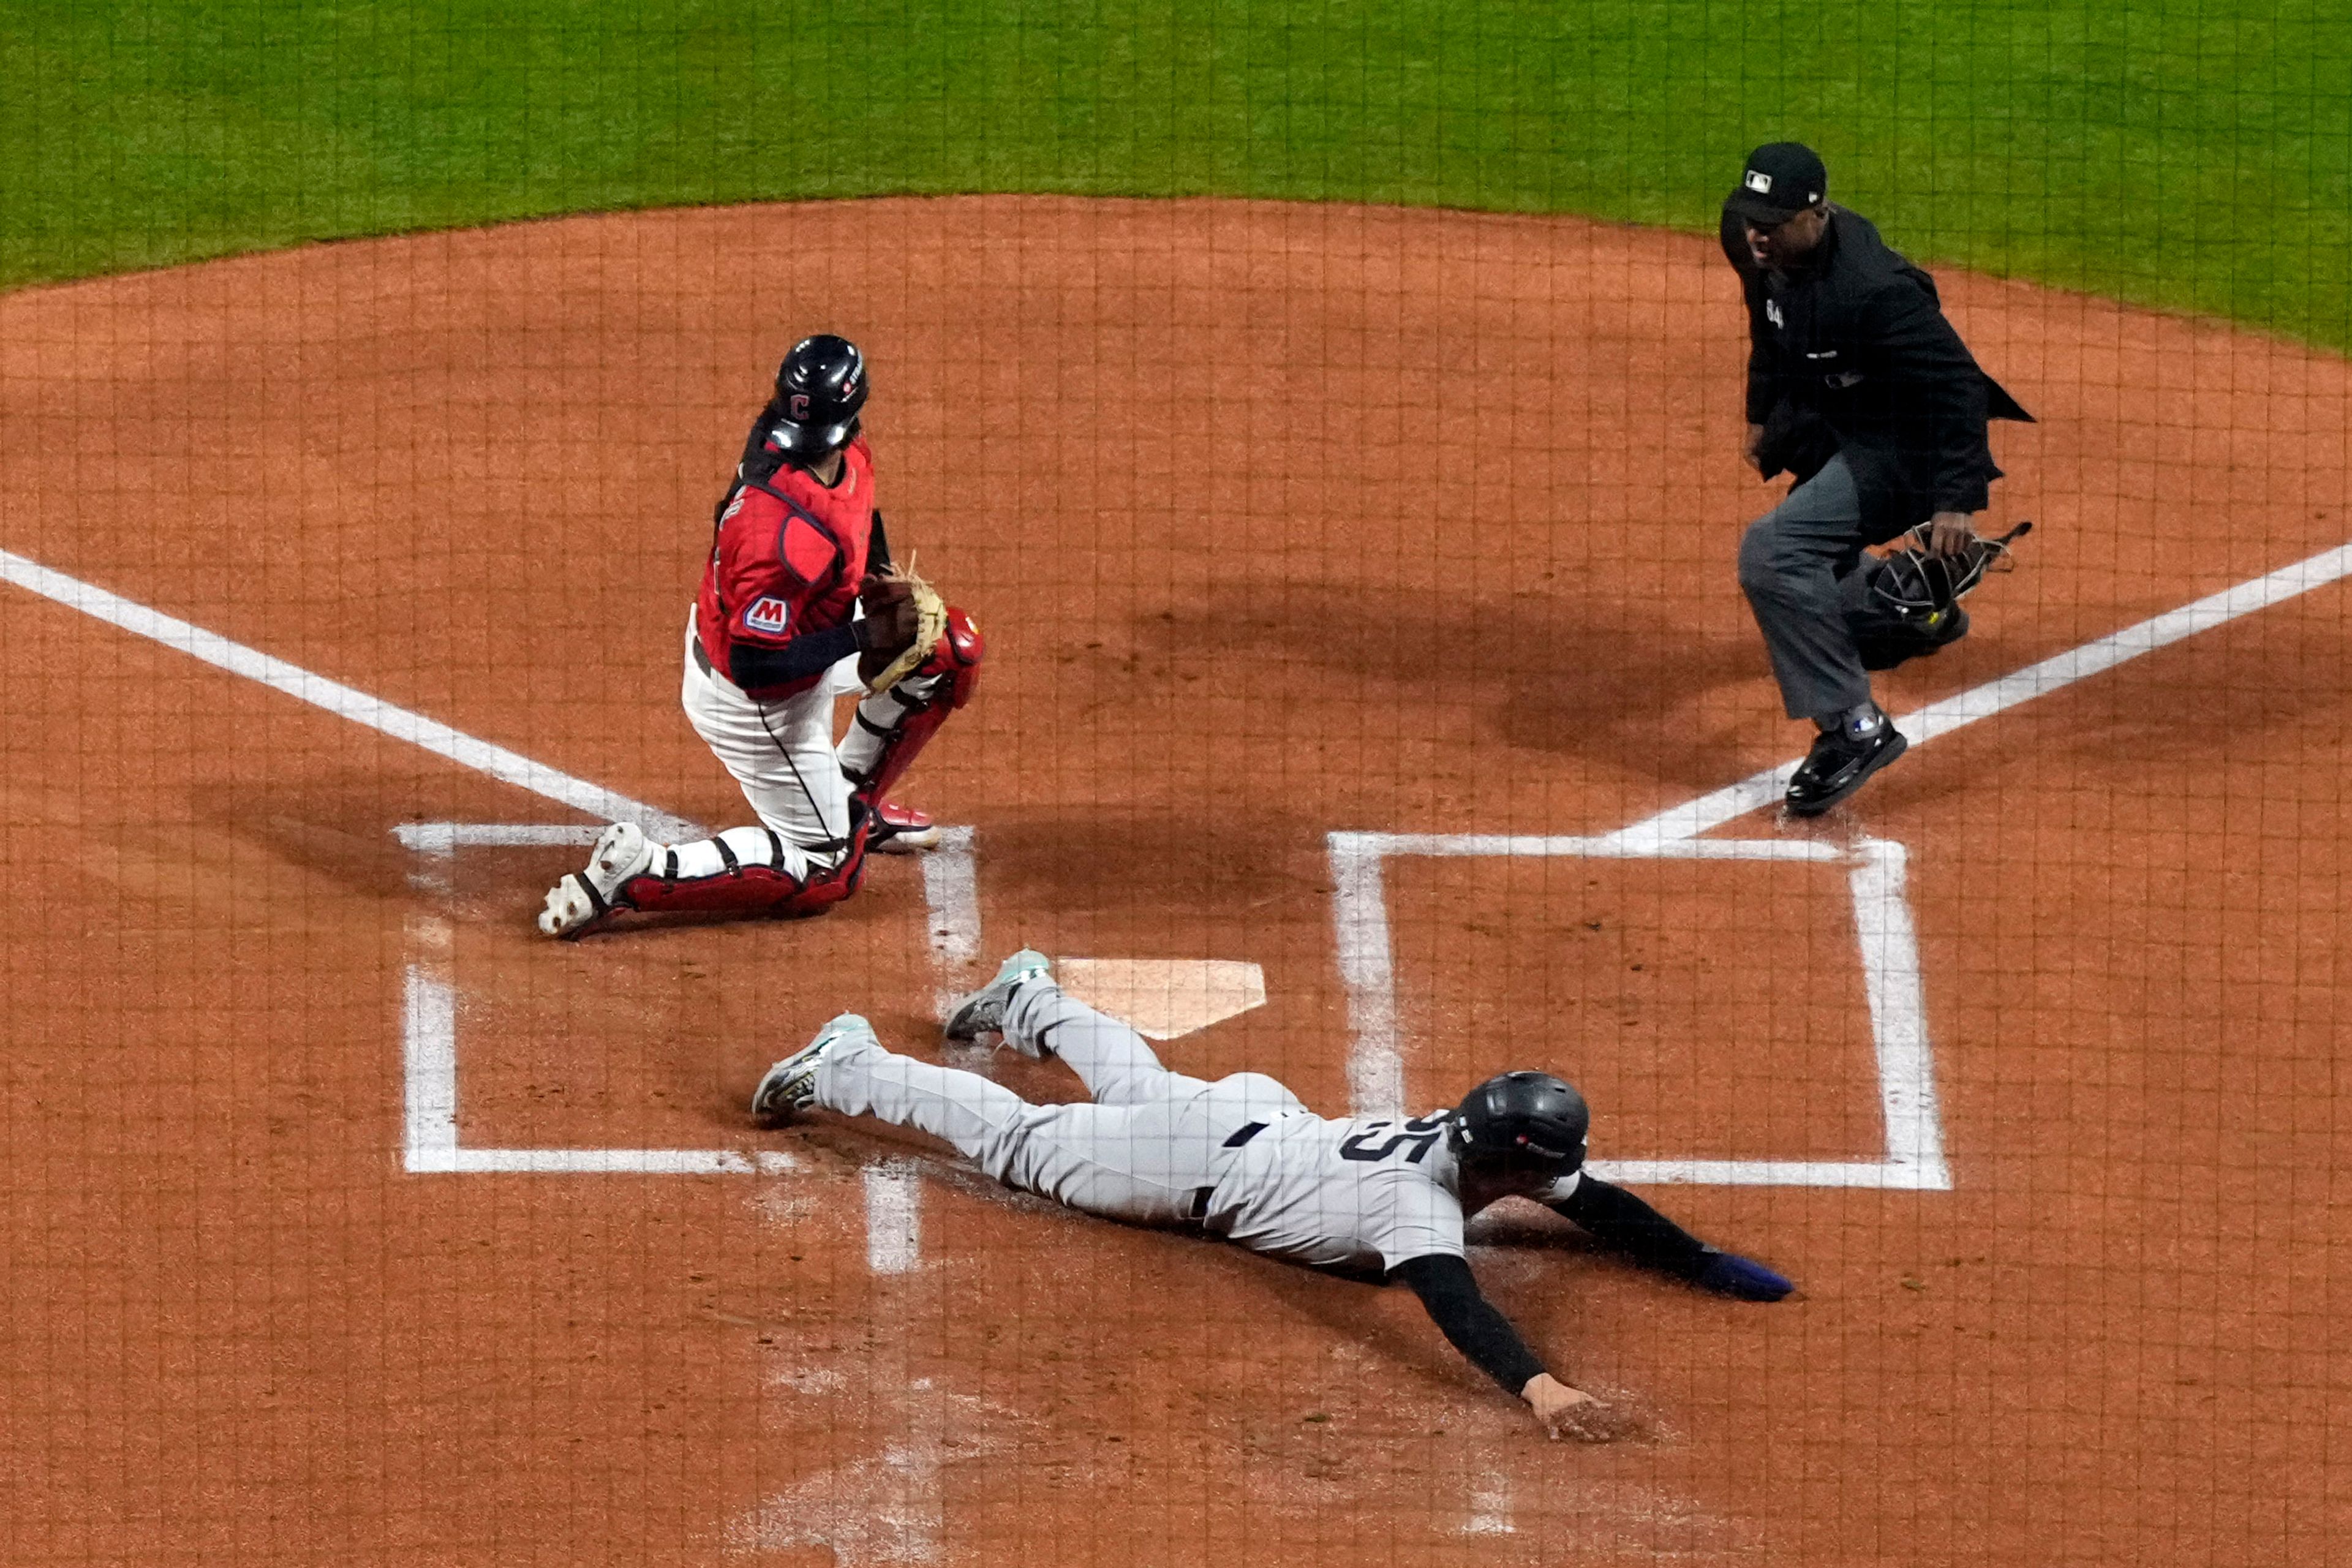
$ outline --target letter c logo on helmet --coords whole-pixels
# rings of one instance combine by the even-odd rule
[[[832,334],[816,334],[796,342],[779,366],[775,382],[776,404],[783,417],[771,432],[771,438],[793,460],[808,463],[847,446],[858,434],[861,412],[869,394],[869,383],[860,351],[849,340]]]

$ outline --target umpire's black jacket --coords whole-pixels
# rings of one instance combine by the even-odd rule
[[[1824,237],[1804,269],[1783,275],[1758,267],[1748,250],[1740,219],[1727,209],[1720,226],[1723,249],[1741,277],[1752,331],[1746,417],[1766,430],[1758,451],[1767,478],[1783,469],[1807,479],[1836,453],[1844,453],[1860,489],[1865,542],[1881,542],[1943,510],[1977,512],[1988,506],[1990,480],[2000,476],[1986,438],[1989,417],[2031,421],[2031,416],[1979,367],[1942,313],[1933,279],[1885,245],[1872,224],[1853,212],[1832,206]]]

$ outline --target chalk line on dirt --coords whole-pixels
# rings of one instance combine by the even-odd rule
[[[977,861],[974,828],[967,825],[946,827],[940,847],[920,858],[933,963],[942,978],[933,995],[935,1019],[944,1024],[963,992],[950,971],[973,963],[980,954],[982,924],[977,882]]]
[[[923,883],[930,921],[930,942],[936,961],[942,965],[972,963],[979,955],[981,933],[973,828],[967,825],[944,828],[940,846],[921,857]]]
[[[2352,573],[2352,544],[2338,546],[2124,628],[1896,719],[1897,727],[1913,745],[1920,745],[2179,641],[2335,583]],[[1624,827],[1604,837],[1635,843],[1693,837],[1778,802],[1801,759],[1791,760]]]
[[[801,1168],[791,1152],[778,1150],[468,1147],[461,1142],[457,1125],[458,1006],[453,969],[454,929],[446,918],[416,914],[408,921],[408,960],[402,1022],[404,1111],[404,1164],[412,1173],[714,1174],[777,1174]],[[422,889],[446,895],[453,885],[452,860],[462,848],[576,845],[594,837],[595,828],[567,824],[402,823],[394,833],[426,868],[411,879]],[[865,1170],[863,1183],[868,1267],[876,1274],[906,1274],[921,1268],[921,1194],[918,1169],[907,1161],[887,1161]],[[967,826],[950,829],[950,844],[969,855],[972,830]]]
[[[1800,760],[1792,760],[1612,832],[1590,837],[1331,832],[1328,837],[1338,963],[1348,999],[1350,1032],[1348,1080],[1358,1114],[1397,1114],[1404,1106],[1403,1056],[1384,867],[1390,857],[1542,857],[1835,859],[1848,864],[1888,1142],[1885,1158],[1866,1161],[1633,1161],[1611,1163],[1609,1172],[1627,1180],[1926,1189],[1948,1189],[1913,923],[1905,893],[1902,847],[1867,840],[1850,853],[1813,840],[1708,840],[1697,837],[1777,802]],[[2352,546],[2343,544],[2168,611],[1900,717],[1897,725],[1916,746],[2352,574]]]
[[[655,837],[672,842],[702,837],[701,829],[690,822],[403,708],[5,550],[0,550],[0,579],[135,636],[145,637],[233,675],[240,676],[357,724],[606,822],[638,821]]]
[[[403,1167],[411,1173],[505,1173],[636,1175],[724,1175],[783,1173],[800,1168],[788,1152],[677,1149],[467,1147],[461,1143],[458,1123],[458,1004],[453,961],[455,942],[451,922],[437,916],[413,915],[407,923],[408,964],[404,977],[402,1029],[404,1098]],[[428,831],[427,840],[444,837]]]
[[[1328,838],[1335,887],[1333,914],[1350,1028],[1348,1076],[1354,1114],[1394,1116],[1405,1110],[1404,1048],[1383,869],[1390,858],[1565,858],[1775,862],[1846,870],[1872,1031],[1886,1147],[1880,1158],[1847,1161],[1664,1159],[1593,1161],[1590,1168],[1602,1178],[1633,1182],[1943,1190],[1952,1185],[1944,1149],[1915,928],[1906,900],[1904,846],[1867,837],[1848,848],[1812,839],[1669,839],[1486,835],[1392,835],[1334,832]]]
[[[906,1274],[920,1268],[921,1194],[917,1168],[909,1162],[887,1161],[866,1167],[863,1173],[868,1268],[874,1274]]]

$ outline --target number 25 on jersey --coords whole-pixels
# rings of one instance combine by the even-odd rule
[[[1372,1122],[1342,1142],[1339,1152],[1344,1160],[1379,1163],[1409,1145],[1408,1163],[1420,1163],[1444,1131],[1448,1113],[1442,1112],[1404,1121],[1401,1130],[1391,1131],[1391,1124],[1384,1121]]]

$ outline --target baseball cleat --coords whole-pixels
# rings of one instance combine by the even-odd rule
[[[750,1106],[753,1121],[763,1127],[783,1126],[815,1102],[815,1081],[821,1063],[829,1052],[845,1042],[859,1041],[879,1047],[878,1039],[866,1018],[854,1013],[840,1015],[824,1026],[809,1045],[772,1067],[756,1089]]]
[[[943,839],[943,832],[927,813],[886,800],[873,808],[873,822],[867,841],[868,852],[908,854],[935,849]]]
[[[1005,1019],[1014,991],[1023,984],[1037,976],[1050,976],[1050,961],[1042,953],[1024,947],[1003,962],[993,979],[984,987],[964,998],[950,1014],[944,1027],[946,1039],[969,1042],[986,1033],[1003,1034]],[[1007,1037],[1003,1041],[1024,1055],[1041,1059],[1045,1053],[1043,1047]]]
[[[1876,772],[1903,754],[1908,743],[1891,720],[1884,720],[1872,736],[1857,738],[1847,734],[1843,727],[1822,732],[1790,780],[1784,798],[1789,812],[1799,816],[1817,816],[1853,795]]]
[[[617,908],[628,907],[618,899],[619,889],[632,879],[644,873],[651,864],[654,847],[635,824],[619,823],[607,827],[597,840],[586,867],[579,872],[566,874],[547,894],[544,907],[538,918],[539,929],[551,937],[573,940],[601,926]]]

